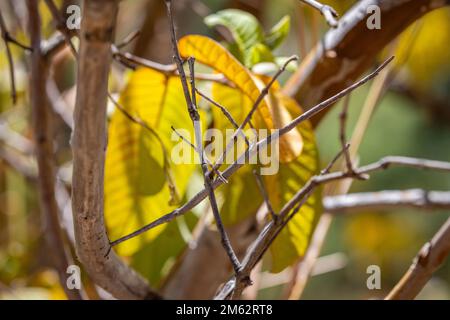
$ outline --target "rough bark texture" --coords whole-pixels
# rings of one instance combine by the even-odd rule
[[[103,201],[104,164],[106,145],[106,113],[108,76],[111,60],[111,49],[118,6],[118,0],[89,0],[84,2],[80,41],[77,87],[77,94],[74,118],[74,130],[72,139],[73,159],[74,163],[73,174],[73,188],[72,201],[78,257],[94,282],[109,292],[115,297],[121,299],[139,299],[152,298],[156,296],[149,288],[145,280],[122,261],[110,248],[109,241],[104,224]]]
[[[374,63],[377,56],[383,48],[412,23],[430,11],[448,4],[446,0],[363,0],[358,3],[341,18],[338,27],[327,32],[323,39],[305,59],[300,67],[287,83],[284,89],[285,93],[294,97],[305,109],[309,109],[319,102],[335,94],[354,81]],[[367,18],[372,15],[373,11],[368,12],[367,8],[372,5],[380,6],[381,28],[372,30],[367,28]],[[312,119],[313,123],[317,123],[325,113],[321,113]]]

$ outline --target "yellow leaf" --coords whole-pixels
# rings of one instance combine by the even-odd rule
[[[246,104],[246,108],[242,107],[240,114],[244,116],[239,118],[238,125],[242,123],[246,115],[258,98],[266,83],[256,77],[222,46],[213,40],[207,37],[199,35],[189,35],[182,38],[179,42],[179,46],[180,54],[186,58],[191,56],[201,63],[206,65],[221,73],[235,85],[253,104]],[[273,90],[277,90],[278,84],[275,84],[271,91],[260,104],[257,110],[266,128],[270,129],[279,128],[290,121],[290,116],[277,103],[272,94]],[[281,162],[289,162],[301,153],[302,144],[300,135],[293,130],[287,136],[280,138],[280,158]],[[262,122],[257,120],[258,128],[262,128]],[[223,105],[228,108],[227,104]]]
[[[259,97],[260,91],[251,75],[250,71],[246,68],[220,44],[207,37],[199,35],[189,35],[180,39],[179,44],[180,53],[184,58],[193,57],[199,62],[212,68],[216,71],[222,74],[234,84],[243,93],[253,102]],[[257,112],[260,116],[267,128],[273,128],[273,124],[269,108],[266,101],[262,101],[258,108]]]
[[[170,155],[164,154],[164,148],[169,151],[178,141],[171,141],[172,131],[171,127],[188,129],[193,137],[192,125],[186,107],[180,80],[176,77],[169,77],[156,71],[148,69],[139,69],[133,72],[127,85],[120,97],[119,103],[131,115],[142,120],[156,132],[153,134],[142,126],[130,120],[121,111],[116,109],[109,124],[109,133],[105,167],[105,218],[111,239],[116,239],[131,232],[176,208],[177,204],[170,202],[174,195],[168,182],[176,182],[176,190],[180,198],[184,195],[189,178],[195,168],[195,164],[182,164],[176,165],[170,162]],[[163,225],[135,238],[129,240],[118,246],[119,253],[126,255],[131,255],[162,232],[166,226]],[[172,178],[168,179],[167,169]]]
[[[303,140],[303,146],[301,155],[288,163],[281,163],[278,174],[264,176],[270,201],[275,211],[278,212],[286,202],[290,200],[298,190],[300,190],[309,179],[319,171],[319,165],[318,152],[312,127],[308,120],[300,124],[297,128]],[[299,211],[280,233],[270,247],[272,258],[271,272],[279,272],[303,256],[309,244],[310,238],[315,227],[321,208],[321,193],[320,190],[314,193],[301,208]],[[291,112],[292,116],[298,116],[300,108],[295,101],[277,92],[278,100],[285,108]]]
[[[283,100],[279,98],[279,86],[277,82],[269,92],[265,99],[270,109],[275,129],[280,129],[293,120],[286,108],[283,104]],[[280,159],[281,163],[286,163],[292,161],[301,154],[303,143],[301,136],[297,130],[292,130],[279,138],[279,143]],[[261,91],[265,87],[270,80],[266,77],[254,78],[256,83]]]

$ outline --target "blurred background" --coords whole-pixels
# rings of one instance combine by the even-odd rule
[[[389,48],[398,58],[385,92],[380,98],[359,150],[359,163],[364,164],[375,161],[386,155],[400,155],[450,161],[450,10],[445,8],[431,12],[408,28]],[[11,45],[15,68],[15,76],[18,95],[17,103],[13,106],[10,95],[10,78],[4,43],[0,43],[0,298],[37,299],[61,299],[65,296],[59,284],[57,274],[50,267],[39,210],[35,176],[36,169],[32,154],[28,84],[29,64],[26,51]],[[447,218],[450,212],[411,210],[402,209],[393,211],[365,212],[339,216],[333,220],[316,272],[309,282],[302,299],[363,299],[384,297],[406,271],[418,251]],[[295,0],[176,0],[179,36],[191,33],[207,34],[219,40],[223,40],[221,33],[212,30],[203,23],[203,18],[209,14],[225,8],[237,8],[253,13],[267,29],[285,15],[290,15],[292,24],[288,39],[278,50],[280,56],[299,55],[302,60],[329,28],[319,14]],[[164,3],[158,0],[121,0],[116,37],[118,42],[136,29],[141,29],[141,35],[123,49],[137,55],[162,63],[171,63],[170,47]],[[61,184],[70,176],[70,130],[62,119],[69,117],[74,104],[75,63],[68,50],[63,50],[55,59],[48,91],[54,94],[56,153]],[[374,173],[369,181],[353,183],[350,192],[376,191],[380,190],[418,188],[433,190],[450,190],[450,177],[444,174],[408,169],[392,169],[387,172]],[[321,160],[324,166],[340,148],[338,136],[340,103],[321,120],[316,132]],[[28,43],[25,1],[1,0],[0,9],[10,32],[23,43]],[[418,296],[424,299],[450,299],[450,261],[447,261]],[[370,84],[353,93],[350,100],[348,132],[350,136],[370,90]],[[262,279],[259,298],[278,299],[283,291],[283,275]],[[381,266],[382,290],[368,290],[366,286],[366,268],[370,265]],[[70,190],[62,185],[57,194],[64,221],[70,221],[70,211],[67,205]],[[55,24],[44,3],[40,1],[45,37],[50,37],[55,29]],[[119,90],[123,84],[124,67],[114,63],[110,86]],[[341,15],[356,1],[337,0],[322,2],[331,4]],[[59,5],[67,5],[77,1],[55,1]],[[287,72],[282,82],[292,73]]]

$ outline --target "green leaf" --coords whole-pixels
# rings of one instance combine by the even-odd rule
[[[265,38],[265,44],[272,50],[276,49],[285,39],[288,36],[290,28],[290,17],[288,16],[284,16],[276,25],[272,27],[272,28]]]
[[[240,54],[238,58],[243,63],[248,66],[246,62],[250,62],[250,52],[253,46],[264,41],[264,34],[261,26],[256,18],[249,13],[236,9],[227,9],[208,16],[204,20],[205,24],[211,27],[222,25],[228,29],[237,45]]]
[[[246,65],[251,66],[253,66],[259,63],[264,62],[272,62],[274,61],[274,57],[269,47],[261,43],[257,44],[251,48],[249,56],[249,60],[246,64]]]

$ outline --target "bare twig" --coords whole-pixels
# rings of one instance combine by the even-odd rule
[[[239,126],[231,114],[226,108],[203,93],[200,90],[196,89],[196,92],[202,97],[215,107],[219,108],[235,129],[239,129]],[[241,130],[240,133],[242,137],[243,137],[248,147],[250,143],[245,135]]]
[[[132,54],[127,52],[124,53],[119,51],[117,47],[113,45],[111,49],[113,53],[113,58],[117,61],[121,63],[126,67],[134,70],[136,67],[140,66],[154,70],[162,73],[169,76],[179,76],[179,73],[176,64],[169,64],[167,65],[158,63]],[[234,86],[221,74],[215,74],[200,73],[196,74],[196,80],[198,80],[215,82],[232,87]],[[188,79],[190,75],[186,75]]]
[[[279,130],[278,136],[270,135],[252,146],[240,157],[250,157],[255,155],[258,150],[265,147],[274,139],[278,138],[297,127],[301,123],[309,119],[335,102],[344,96],[362,85],[377,75],[393,58],[387,60],[374,71],[360,80],[337,94],[322,102],[296,118],[284,127]],[[201,202],[207,195],[206,189],[203,189],[184,205],[133,232],[116,240],[111,243],[112,246],[116,245],[141,234],[155,227],[168,222],[189,211]],[[238,159],[221,174],[227,179],[243,166],[242,162]],[[216,188],[223,183],[219,180],[215,180],[213,184],[213,188]]]
[[[332,168],[343,154],[345,154],[348,150],[350,146],[350,144],[345,144],[340,151],[334,157],[328,164],[321,172],[321,174],[325,174],[330,172]],[[351,172],[355,173],[352,171],[351,171]]]
[[[56,5],[53,0],[45,0],[45,2],[48,8],[56,22],[56,29],[60,31],[62,34],[65,42],[69,47],[75,57],[78,55],[75,47],[71,40],[71,36],[76,32],[66,29],[66,24],[63,17],[60,12],[60,11]]]
[[[239,298],[242,292],[251,282],[249,278],[250,272],[262,257],[270,245],[285,225],[291,220],[315,189],[321,185],[346,178],[356,178],[361,175],[370,173],[375,171],[387,169],[390,165],[399,165],[424,169],[432,169],[446,172],[450,172],[450,163],[420,159],[401,157],[386,157],[374,163],[355,169],[353,173],[345,171],[322,174],[312,177],[284,206],[278,214],[280,223],[271,222],[267,224],[247,253],[243,261],[241,270],[238,275],[230,280],[222,289],[216,297],[216,299],[225,299],[232,294],[232,298]]]
[[[333,215],[325,211],[320,217],[311,239],[310,244],[303,258],[294,269],[293,279],[286,289],[287,298],[294,300],[300,299],[315,264],[315,260],[318,258],[329,228],[333,220]],[[357,159],[357,153],[363,137],[378,101],[391,67],[389,66],[380,72],[379,76],[375,78],[370,88],[369,93],[360,114],[350,140],[351,146],[346,155],[349,156],[351,163]],[[347,193],[351,186],[353,180],[343,180],[338,182],[327,185],[324,191],[325,195],[330,195],[343,194]],[[341,123],[340,132],[344,134],[344,138],[341,137],[341,141],[346,141],[345,134],[345,121]],[[348,163],[348,162],[339,164],[343,171]],[[344,105],[344,109],[349,107]],[[390,52],[395,51],[391,48]]]
[[[185,137],[180,133],[172,126],[171,127],[171,128],[176,135],[182,140],[186,143],[197,153],[201,152],[201,150],[200,150],[196,147]],[[224,183],[228,183],[228,181],[224,178],[222,174],[219,170],[215,170],[214,172]],[[203,155],[205,162],[212,168],[213,168],[213,164],[212,163],[206,155],[206,154]]]
[[[244,289],[252,284],[250,275],[254,267],[262,258],[264,254],[282,230],[300,209],[310,196],[318,185],[315,185],[314,178],[327,175],[335,163],[349,148],[346,144],[322,171],[319,175],[311,178],[299,192],[283,207],[275,220],[265,227],[248,251],[244,261],[244,266],[239,274],[233,279],[228,282],[219,293],[215,299],[225,299],[231,295],[231,299],[239,299]],[[349,174],[353,175],[355,174],[349,171]]]
[[[345,162],[347,169],[349,172],[353,172],[353,166],[350,153],[348,149],[350,148],[345,148],[343,147],[347,144],[346,133],[346,128],[347,128],[346,124],[348,113],[348,111],[350,100],[351,95],[347,95],[344,99],[343,101],[343,105],[342,110],[339,116],[340,122],[340,131],[339,136],[342,148],[344,149]]]
[[[323,200],[324,211],[337,214],[360,211],[371,209],[372,210],[383,210],[393,208],[406,207],[423,209],[427,210],[442,209],[450,209],[450,192],[440,191],[429,191],[418,189],[411,189],[407,190],[388,190],[375,192],[357,193],[325,197]]]
[[[338,18],[338,15],[335,9],[327,5],[324,5],[314,0],[299,0],[319,11],[324,17],[329,26],[335,28],[338,26],[338,22],[336,18]]]
[[[448,5],[448,1],[425,0],[421,1],[410,0],[400,1],[373,0],[355,1],[354,6],[341,18],[338,27],[329,30],[315,47],[302,62],[296,72],[292,75],[283,88],[284,93],[296,99],[306,110],[326,98],[335,94],[360,77],[372,64],[381,51],[406,28],[412,23],[427,13],[444,6]],[[366,20],[373,12],[367,11],[368,5],[377,5],[381,10],[381,16],[385,18],[381,29],[367,30]],[[325,114],[325,112],[311,120],[315,126]]]
[[[387,296],[385,300],[402,300],[413,299],[417,296],[436,270],[442,265],[447,257],[450,253],[450,217],[442,226],[429,242],[424,245],[416,257],[409,269],[399,282]]]
[[[165,0],[169,22],[172,46],[175,62],[177,66],[180,77],[187,106],[188,112],[193,123],[196,143],[195,144],[199,154],[201,162],[201,166],[204,178],[205,186],[211,206],[217,227],[220,233],[222,244],[230,259],[232,265],[236,273],[240,270],[240,263],[232,247],[221,218],[220,215],[211,177],[204,157],[202,134],[201,129],[200,116],[197,110],[196,99],[195,81],[194,60],[193,58],[189,59],[188,61],[191,77],[190,76],[191,93],[189,92],[189,88],[186,76],[184,71],[183,64],[178,48],[176,35],[175,32],[175,25],[172,12],[172,0]]]

